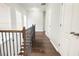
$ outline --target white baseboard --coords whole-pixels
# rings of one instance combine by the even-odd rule
[[[54,43],[51,39],[49,39],[53,46],[55,47],[56,51],[59,51],[55,44]]]
[[[62,53],[57,47],[54,43],[54,41],[52,40],[46,35],[49,39],[51,43],[54,47],[59,54],[60,52],[61,57],[62,55]]]
[[[52,44],[58,53],[60,53],[61,56],[63,56],[62,52],[58,49],[56,45],[55,45],[53,40],[49,39]]]

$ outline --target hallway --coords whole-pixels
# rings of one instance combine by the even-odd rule
[[[79,25],[79,3],[11,3],[9,4],[9,3],[2,3],[2,4],[0,4],[0,30],[2,30],[3,31],[3,30],[15,30],[14,32],[16,32],[16,30],[22,30],[22,27],[25,27],[27,30],[29,27],[31,27],[32,24],[35,25],[35,31],[36,31],[36,39],[35,42],[33,44],[32,54],[33,56],[39,56],[40,55],[40,56],[46,56],[47,55],[47,56],[50,56],[51,55],[51,56],[58,56],[61,55],[61,56],[79,56],[79,47],[77,45],[79,45],[79,26],[78,26]],[[2,50],[4,49],[6,51],[6,49],[8,50],[8,49],[10,49],[10,47],[8,49],[6,48],[7,46],[6,45],[7,45],[7,43],[5,43],[5,45],[4,45],[4,41],[8,41],[8,44],[9,44],[8,47],[9,45],[12,45],[11,49],[12,48],[12,55],[15,55],[15,54],[18,55],[20,51],[20,45],[24,46],[22,44],[24,44],[23,42],[20,42],[21,40],[19,38],[18,41],[16,40],[17,39],[17,35],[15,37],[14,34],[16,34],[16,33],[12,34],[13,33],[13,31],[11,31],[11,35],[8,35],[9,31],[8,31],[8,33],[7,33],[4,31],[5,33],[4,34],[6,33],[6,35],[4,35],[4,37],[3,37],[3,35],[2,36],[3,32],[1,32],[2,34],[1,35],[2,37],[0,37],[0,44],[3,44],[0,46],[3,47],[6,46],[6,47],[1,49]],[[15,53],[13,53],[14,52],[13,47],[14,44],[15,44],[15,46],[16,48],[14,48],[16,50]],[[4,54],[8,55],[8,53],[9,53],[10,56],[10,53],[9,52],[11,51],[9,50],[9,52],[5,53]],[[4,39],[4,40],[1,39],[6,37],[5,36],[8,38],[6,40]],[[20,33],[26,33],[22,31],[19,31]],[[15,43],[13,38],[16,37],[15,42]],[[11,42],[12,42],[11,44],[9,44],[9,41],[11,40]],[[23,41],[23,39],[25,39],[25,38],[21,37],[22,40]],[[45,31],[45,33],[40,33],[42,32]],[[21,36],[21,34],[18,36],[19,37]],[[18,44],[16,43],[19,42]],[[25,37],[25,35],[23,35]],[[9,39],[8,37],[10,37]],[[25,43],[26,41],[24,41]],[[53,45],[55,46],[53,47]],[[21,49],[22,50],[23,48]],[[73,33],[71,34],[71,33]],[[48,36],[46,37],[46,36]],[[48,38],[50,38],[48,39]],[[3,41],[1,42],[1,41]],[[23,43],[21,44],[21,43]],[[53,43],[51,44],[51,43]],[[54,48],[56,48],[54,49]],[[26,49],[25,50],[26,51]],[[55,50],[55,49],[57,49]],[[56,51],[56,50],[58,50]],[[57,52],[57,51],[59,51]],[[58,52],[60,52],[58,53]],[[35,33],[35,32],[34,33]],[[12,35],[13,35],[13,36]],[[33,35],[32,36],[33,36]],[[35,35],[34,35],[35,36]],[[8,36],[8,37],[7,36]],[[16,42],[17,41],[17,42]],[[31,42],[32,42],[32,41]],[[14,43],[13,42],[14,42]],[[13,44],[12,43],[13,43]],[[19,43],[20,43],[20,44]],[[31,46],[31,45],[30,45]],[[16,48],[17,48],[17,49]],[[19,48],[19,49],[18,48]],[[30,49],[29,49],[30,50]],[[17,51],[17,52],[16,52]],[[3,53],[3,52],[2,52]],[[60,53],[60,54],[59,54]]]
[[[49,40],[43,32],[36,32],[36,37],[35,41],[33,45],[32,54],[32,56],[60,56],[60,55],[55,49],[52,45]],[[35,44],[35,42],[36,42],[36,43]]]

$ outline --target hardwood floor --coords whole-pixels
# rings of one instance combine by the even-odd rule
[[[49,40],[43,32],[36,32],[35,36],[36,34],[36,38],[34,42],[33,41],[33,45],[32,54],[30,55],[35,56],[60,56],[60,54],[58,53],[50,42]]]

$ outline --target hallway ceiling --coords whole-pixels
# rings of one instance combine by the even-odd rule
[[[14,7],[19,6],[23,8],[24,8],[24,9],[29,11],[31,7],[32,8],[40,8],[41,11],[45,11],[45,9],[47,5],[47,3],[4,3],[10,6],[16,6]]]
[[[26,8],[24,9],[29,9],[35,7],[37,7],[41,9],[41,10],[45,10],[46,6],[46,3],[18,3],[18,5],[21,5],[19,6]]]
[[[27,7],[40,7],[46,3],[19,3],[19,4],[24,6]]]

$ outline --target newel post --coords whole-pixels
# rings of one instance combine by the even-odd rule
[[[26,30],[24,26],[23,29],[23,35],[24,47],[24,56],[26,56]]]

